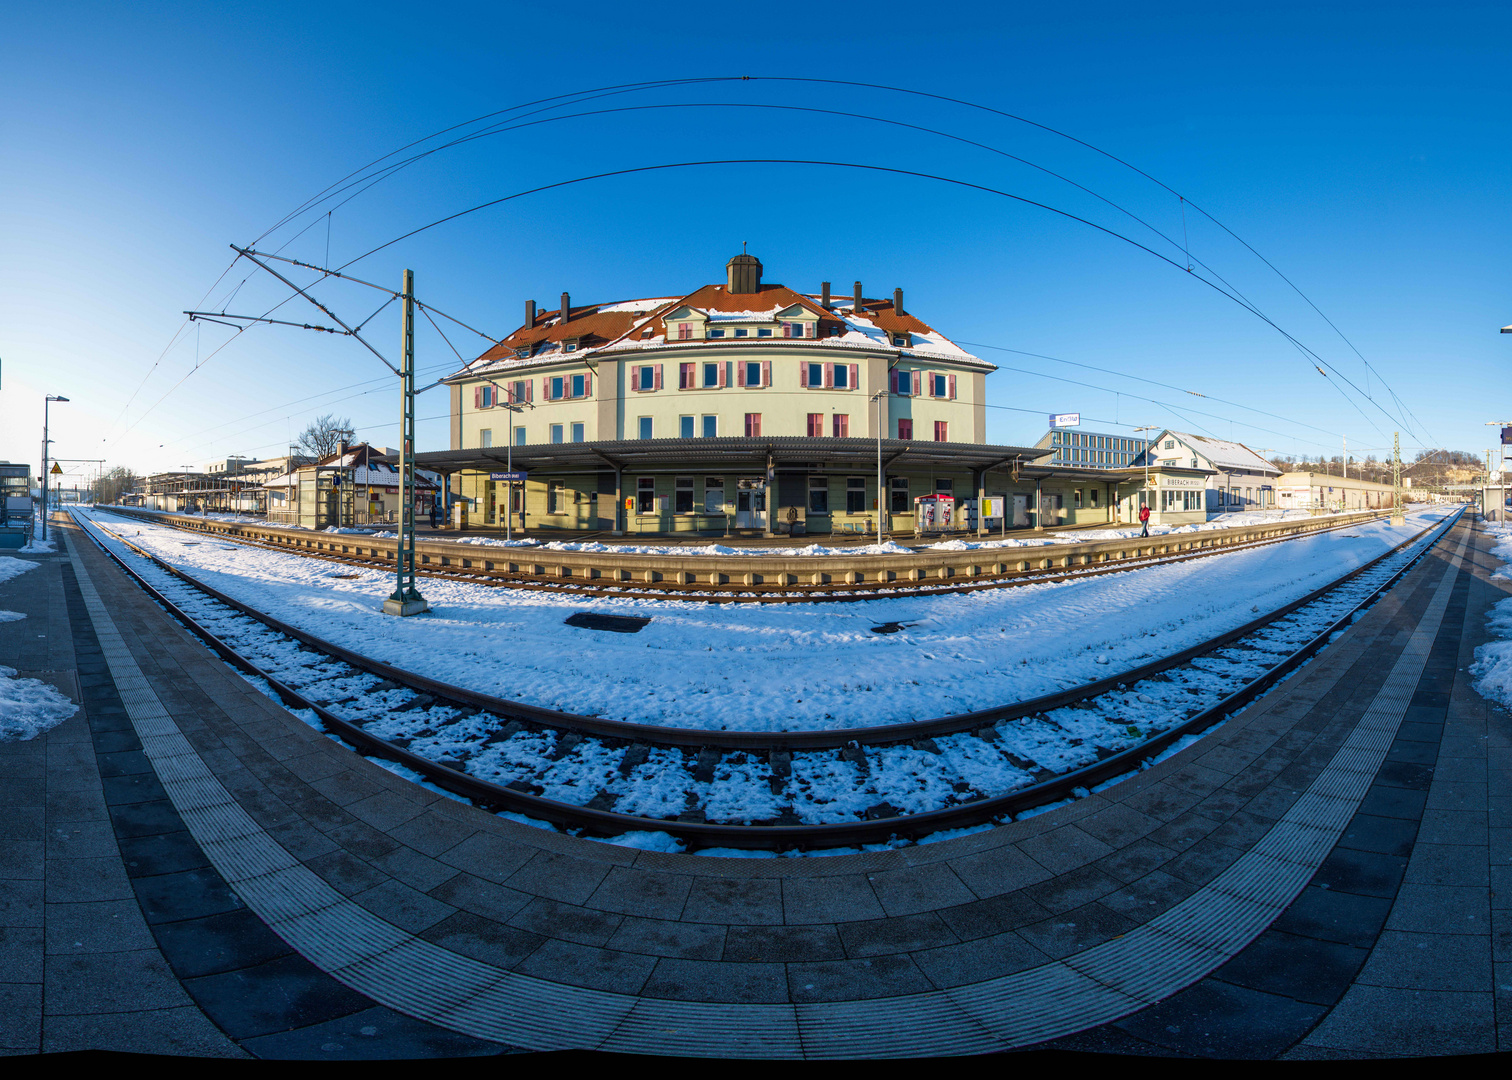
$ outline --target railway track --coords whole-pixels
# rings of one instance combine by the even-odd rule
[[[1063,581],[1256,549],[1326,532],[1358,527],[1360,521],[1352,521],[1309,532],[1209,547],[1051,569],[1008,570],[1003,562],[992,564],[1005,568],[958,580],[921,580],[764,584],[657,581],[641,583],[587,584],[570,579],[498,568],[485,556],[500,552],[499,561],[545,561],[550,553],[529,548],[497,549],[460,545],[456,559],[485,565],[462,567],[417,563],[417,575],[429,578],[589,598],[669,599],[713,603],[782,604],[870,600],[915,595],[939,595]],[[216,531],[215,538],[245,546],[393,573],[394,561],[388,557],[294,547]],[[203,530],[183,527],[149,513],[111,509],[109,513],[195,534]],[[981,560],[1006,558],[1010,552],[1021,561],[1034,556],[1035,547],[987,550],[980,553]],[[1152,542],[1169,542],[1166,535],[1156,535]],[[1175,542],[1187,542],[1188,534],[1180,534]],[[1189,534],[1199,542],[1213,538]],[[324,534],[311,534],[318,539],[329,540]]]
[[[988,710],[879,727],[805,731],[735,732],[628,724],[507,701],[417,676],[314,637],[218,592],[85,517],[78,524],[128,575],[228,662],[268,685],[288,705],[366,755],[397,762],[419,777],[492,811],[519,814],[569,830],[606,837],[643,830],[668,833],[694,848],[819,848],[876,843],[1001,820],[1066,799],[1145,766],[1145,762],[1222,721],[1305,661],[1394,583],[1454,525],[1457,513],[1307,596],[1194,647],[1128,671],[1044,697]]]

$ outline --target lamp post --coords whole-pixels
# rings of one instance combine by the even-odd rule
[[[1144,482],[1141,494],[1141,499],[1148,501],[1149,475],[1149,468],[1151,453],[1154,446],[1148,442],[1141,455],[1144,460]],[[1162,430],[1154,426],[1142,426],[1132,429],[1136,433],[1151,430]]]
[[[888,391],[883,390],[873,393],[871,400],[876,403],[877,418],[875,423],[877,454],[877,512],[878,540],[880,543],[886,534],[885,519],[887,494],[884,488],[884,480],[882,458],[882,436],[883,428],[882,403],[888,396]]]
[[[48,505],[48,465],[50,440],[48,436],[49,418],[49,404],[54,401],[65,402],[69,401],[68,397],[49,395],[45,397],[44,408],[44,435],[42,449],[42,473],[40,486],[41,490],[42,512],[42,540],[46,541],[47,537]]]

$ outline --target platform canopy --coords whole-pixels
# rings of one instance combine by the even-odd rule
[[[655,439],[520,445],[512,448],[495,447],[417,453],[415,466],[446,474],[467,471],[502,471],[509,460],[517,471],[589,472],[607,469],[657,471],[711,471],[764,473],[769,461],[776,470],[785,472],[806,470],[875,472],[879,447],[876,439],[856,438],[760,437]],[[1012,468],[1016,463],[1023,474],[1042,471],[1032,463],[1053,453],[1045,448],[906,440],[882,440],[881,457],[884,467],[979,469]],[[1066,470],[1056,469],[1053,475],[1068,475]]]

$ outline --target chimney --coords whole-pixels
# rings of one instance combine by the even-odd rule
[[[821,306],[826,310],[830,310],[830,282],[826,281],[821,283]]]
[[[525,319],[524,324],[527,329],[533,327],[536,316],[536,302],[528,299],[525,303]]]
[[[895,314],[899,315],[903,314],[903,290],[900,288],[895,288],[894,292],[893,309]]]
[[[760,292],[761,286],[762,264],[755,256],[743,253],[733,257],[727,264],[727,292],[731,294],[752,294]]]
[[[854,285],[853,315],[861,315],[863,308],[862,282],[856,281]]]
[[[570,318],[570,297],[569,293],[564,291],[561,295],[561,322],[566,323]]]

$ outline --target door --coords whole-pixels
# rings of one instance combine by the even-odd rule
[[[762,480],[739,480],[736,495],[736,527],[744,529],[764,529],[766,525],[765,502],[765,492],[761,486]]]
[[[1015,494],[1012,498],[1012,523],[1014,527],[1027,527],[1029,523],[1028,494]]]

